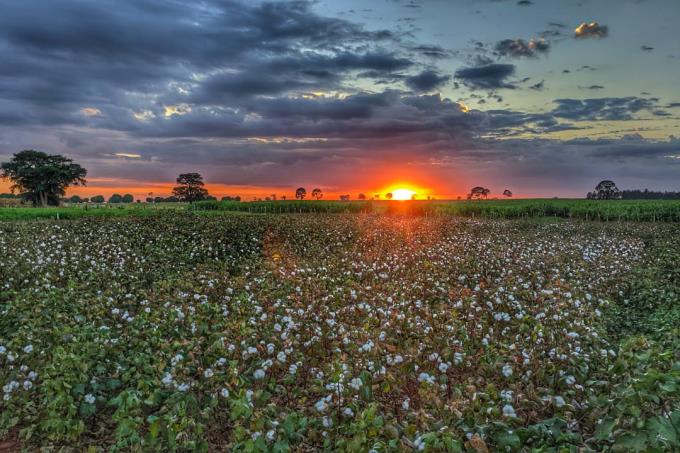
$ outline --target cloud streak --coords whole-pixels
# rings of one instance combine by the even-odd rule
[[[515,74],[516,67],[512,64],[506,64],[494,63],[486,65],[473,67],[468,67],[460,69],[455,73],[455,77],[470,88],[492,89],[514,89],[515,85],[509,82],[508,79]]]

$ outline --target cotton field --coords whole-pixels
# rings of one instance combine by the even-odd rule
[[[644,271],[676,262],[678,226],[625,223],[506,221],[354,214],[262,215],[192,215],[184,213],[135,218],[1,223],[0,256],[0,437],[22,448],[65,447],[81,451],[223,451],[618,451],[673,451],[680,435],[680,364],[676,343],[639,337],[624,343],[611,318],[643,293],[631,285]],[[672,266],[646,298],[678,300]],[[652,373],[650,399],[641,399],[638,377]],[[611,404],[625,399],[632,384],[639,412]]]

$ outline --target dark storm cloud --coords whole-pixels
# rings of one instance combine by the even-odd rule
[[[256,71],[271,72],[278,74],[290,74],[313,75],[322,74],[325,78],[327,73],[341,75],[350,71],[361,70],[388,73],[405,69],[415,64],[412,60],[384,50],[376,49],[369,51],[358,52],[340,51],[334,51],[332,56],[316,52],[304,52],[285,57],[272,57],[263,61],[254,62],[248,69]]]
[[[464,68],[460,69],[455,73],[455,77],[470,88],[493,89],[498,89],[503,88],[512,89],[516,87],[506,80],[515,73],[515,65],[511,64],[507,64],[494,63],[488,65]]]
[[[287,91],[299,89],[312,89],[319,85],[313,76],[306,80],[302,77],[285,76],[281,77],[271,73],[261,73],[242,72],[234,74],[220,74],[210,77],[202,83],[197,91],[191,98],[192,102],[203,103],[219,103],[233,101],[237,98],[246,97],[251,97],[255,95],[276,95]]]
[[[557,105],[552,113],[555,117],[578,121],[607,120],[630,120],[635,118],[635,114],[644,111],[649,111],[656,106],[656,101],[651,98],[625,97],[621,98],[608,98],[574,99],[557,99],[554,101]]]
[[[284,92],[284,85],[305,89],[312,85],[322,88],[334,84],[348,71],[363,69],[386,72],[403,69],[411,65],[409,60],[379,49],[376,45],[392,41],[393,37],[389,31],[366,31],[361,26],[344,20],[321,17],[311,11],[309,3],[303,1],[267,3],[252,6],[233,0],[211,0],[198,4],[171,1],[162,3],[150,1],[36,1],[12,2],[4,6],[0,21],[0,57],[3,62],[3,76],[0,80],[0,99],[22,101],[27,111],[34,107],[37,113],[23,117],[39,123],[61,116],[61,122],[69,123],[71,113],[85,106],[94,106],[106,113],[109,108],[137,109],[145,98],[172,97],[182,90],[199,92],[202,81],[213,83],[227,92],[241,89],[245,92],[262,90],[261,95]],[[248,81],[245,73],[256,79],[266,70],[275,71],[276,77]],[[219,75],[226,71],[233,74],[231,79],[225,76],[220,85]],[[195,74],[208,74],[199,80]]]
[[[150,137],[201,137],[206,138],[223,137],[238,138],[259,137],[330,138],[348,140],[359,137],[379,139],[387,135],[395,137],[416,134],[423,138],[438,133],[443,126],[442,120],[447,119],[446,131],[463,131],[462,126],[471,131],[474,122],[472,117],[464,114],[456,103],[444,100],[437,96],[404,96],[394,90],[373,94],[363,93],[342,98],[312,97],[263,99],[255,101],[245,107],[255,118],[247,118],[238,112],[197,109],[187,114],[174,116],[170,119],[157,118],[135,131],[136,135]]]
[[[410,60],[387,52],[374,52],[358,54],[345,52],[332,56],[313,54],[298,55],[294,57],[276,58],[251,64],[247,69],[239,72],[219,73],[206,78],[196,89],[190,100],[197,103],[234,102],[239,98],[245,98],[260,95],[277,95],[292,91],[338,88],[346,74],[353,71],[362,71],[359,76],[375,78],[394,76],[393,72],[405,69],[415,64]]]
[[[528,41],[521,39],[506,39],[498,42],[494,47],[495,51],[498,55],[518,58],[519,57],[536,57],[540,54],[547,54],[550,49],[550,44],[543,40],[536,40],[532,39]]]
[[[313,98],[307,97],[294,99],[290,98],[279,98],[259,100],[251,105],[251,110],[265,119],[271,119],[275,121],[293,119],[303,119],[311,121],[317,120],[321,121],[330,119],[343,121],[347,120],[364,119],[372,117],[377,108],[388,106],[394,97],[391,93],[384,93],[379,95],[357,94],[343,99],[337,98],[325,98],[321,97]]]
[[[441,75],[435,71],[431,70],[426,70],[416,75],[405,78],[405,84],[412,90],[416,92],[428,92],[439,88],[450,80],[450,76],[446,75]]]

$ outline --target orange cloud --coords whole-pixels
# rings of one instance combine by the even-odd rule
[[[601,25],[597,22],[594,21],[589,23],[581,23],[575,30],[575,38],[605,38],[608,34],[608,26]]]

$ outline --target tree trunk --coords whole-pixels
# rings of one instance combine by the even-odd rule
[[[45,191],[39,191],[38,194],[38,207],[46,207],[47,205],[47,195]]]

